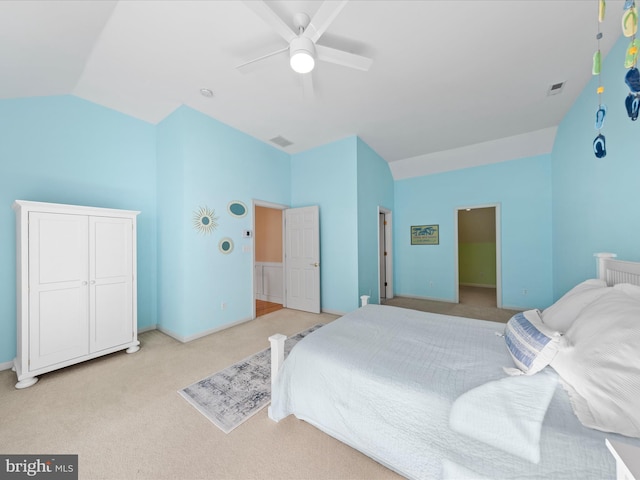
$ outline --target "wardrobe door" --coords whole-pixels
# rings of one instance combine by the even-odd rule
[[[91,216],[89,221],[90,303],[90,343],[90,353],[134,341],[133,316],[133,221],[128,218],[102,217]]]
[[[49,213],[29,212],[29,248],[29,371],[52,365],[88,354],[88,235],[88,217],[83,215],[72,215]]]

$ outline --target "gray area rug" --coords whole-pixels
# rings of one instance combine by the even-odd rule
[[[267,348],[177,392],[214,424],[227,434],[263,408],[269,403],[271,395],[271,377],[270,373],[271,365],[271,349]],[[324,325],[319,324],[285,339],[285,359],[296,343],[310,333]]]

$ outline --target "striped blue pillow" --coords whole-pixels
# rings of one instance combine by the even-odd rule
[[[508,374],[515,375],[525,374],[530,375],[538,372],[548,365],[557,353],[562,336],[559,332],[551,330],[543,325],[538,309],[515,314],[508,322],[505,331],[505,339],[507,347],[513,359],[517,369],[504,369]]]

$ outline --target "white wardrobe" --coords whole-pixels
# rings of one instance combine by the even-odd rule
[[[25,388],[37,382],[37,375],[120,350],[132,353],[140,349],[137,337],[136,268],[136,216],[140,212],[16,200],[13,206],[16,216],[17,278],[17,354],[14,365],[18,380],[15,388]]]

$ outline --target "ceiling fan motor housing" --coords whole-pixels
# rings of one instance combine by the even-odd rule
[[[314,69],[315,61],[315,46],[311,39],[303,36],[299,36],[291,41],[290,46],[290,64],[293,70],[299,73],[307,73]]]

